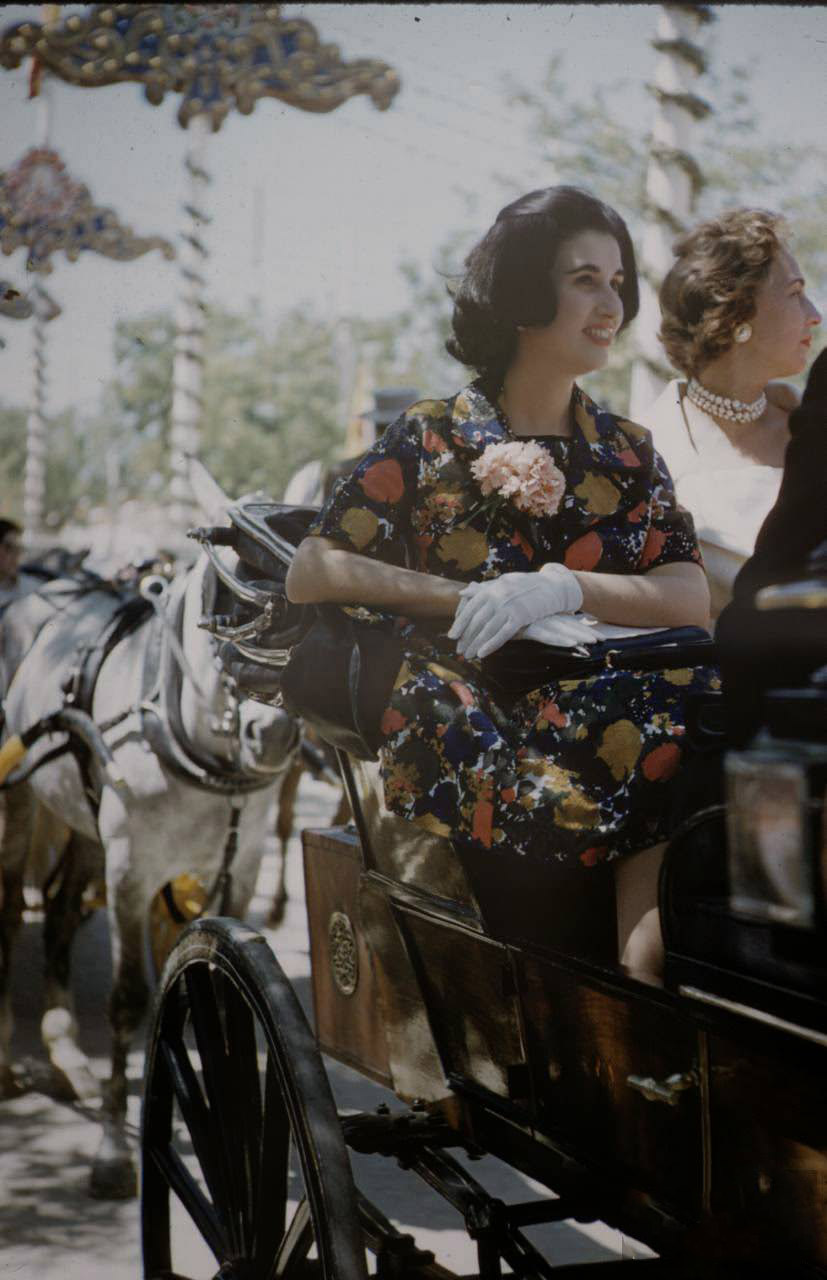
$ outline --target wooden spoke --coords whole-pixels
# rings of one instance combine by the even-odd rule
[[[171,1147],[165,1152],[153,1150],[152,1157],[170,1189],[176,1194],[203,1238],[219,1261],[228,1255],[226,1238],[213,1207],[203,1193],[179,1156]]]
[[[224,1191],[223,1181],[219,1178],[216,1159],[214,1154],[209,1112],[183,1039],[161,1041],[159,1048],[169,1074],[174,1093],[183,1121],[187,1128],[194,1151],[214,1203],[221,1203]]]
[[[232,1170],[234,1189],[233,1198],[238,1207],[241,1249],[244,1256],[251,1256],[255,1246],[254,1238],[250,1233],[256,1221],[260,1175],[262,1119],[262,1088],[255,1020],[251,1009],[243,1000],[231,998],[224,975],[216,975],[216,987],[225,986],[222,1002],[225,1015],[225,1032],[234,1082],[233,1088],[222,1104],[226,1128],[234,1134],[235,1140],[231,1149],[234,1159]]]
[[[285,1231],[288,1190],[290,1131],[282,1100],[277,1074],[269,1053],[266,1068],[263,1122],[261,1127],[259,1202],[257,1209],[258,1234],[255,1243],[255,1260],[264,1266],[276,1255],[280,1241]]]
[[[211,1129],[211,1166],[202,1168],[206,1180],[217,1187],[226,1217],[228,1240],[235,1256],[244,1256],[243,1198],[240,1193],[237,1163],[243,1156],[230,1116],[233,1093],[237,1086],[230,1063],[213,975],[208,967],[192,965],[185,971],[184,978],[190,1004],[190,1015],[201,1067]]]
[[[309,1207],[306,1200],[302,1198],[285,1233],[267,1280],[294,1280],[306,1260],[313,1242],[313,1227]]]

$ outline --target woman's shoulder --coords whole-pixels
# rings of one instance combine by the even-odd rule
[[[397,419],[398,423],[411,434],[420,434],[428,430],[436,430],[451,423],[457,411],[463,391],[446,397],[424,398],[410,405]]]
[[[421,400],[411,405],[400,417],[394,425],[402,430],[405,435],[419,440],[429,452],[435,447],[439,448],[441,440],[447,448],[456,443],[470,443],[481,426],[489,425],[497,416],[477,381],[448,396]]]
[[[686,438],[686,425],[683,414],[682,404],[686,386],[686,379],[674,378],[667,383],[661,392],[641,413],[641,417],[657,443],[659,439],[684,442]]]
[[[789,414],[801,404],[801,395],[797,388],[786,382],[769,382],[766,387],[766,395],[769,402]]]
[[[607,409],[602,411],[604,420],[611,424],[611,429],[615,435],[621,437],[620,443],[623,444],[624,437],[628,445],[638,454],[642,452],[650,454],[654,451],[652,431],[641,423],[627,416]]]

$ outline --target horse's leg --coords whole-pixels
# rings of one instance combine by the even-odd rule
[[[85,837],[73,833],[65,852],[56,885],[50,887],[45,904],[44,938],[46,969],[46,1006],[41,1025],[41,1034],[53,1067],[75,1098],[85,1101],[101,1099],[101,1087],[77,1041],[78,1032],[70,988],[70,960],[72,943],[79,927],[87,917],[83,904],[83,895],[102,856],[97,845]]]
[[[69,841],[71,835],[70,828],[42,804],[35,802],[32,817],[32,833],[26,868],[26,883],[42,893],[53,866],[59,860]]]
[[[286,879],[287,852],[294,825],[297,793],[304,768],[300,755],[297,755],[287,772],[279,792],[276,831],[279,843],[279,868],[277,874],[277,883],[267,924],[276,926],[282,922],[285,913],[287,900]]]
[[[140,877],[141,860],[127,837],[118,837],[107,845],[107,862],[115,866],[114,876],[107,867],[107,882],[113,970],[113,983],[109,1004],[109,1018],[112,1036],[112,1065],[103,1112],[103,1132],[91,1173],[90,1194],[101,1199],[125,1199],[137,1195],[136,1163],[125,1130],[128,1091],[127,1076],[128,1055],[134,1036],[146,1009],[149,991],[145,975],[144,932],[150,897]]]
[[[23,881],[31,831],[33,800],[29,787],[23,784],[5,791],[5,807],[2,848],[0,855],[0,1096],[7,1097],[18,1091],[11,1065],[11,1042],[13,1027],[10,993],[11,962],[14,944],[21,925],[24,905]]]

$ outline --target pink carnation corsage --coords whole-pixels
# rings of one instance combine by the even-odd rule
[[[478,459],[471,463],[471,472],[480,485],[484,500],[469,513],[466,520],[482,510],[491,510],[492,516],[507,502],[512,503],[517,509],[535,517],[550,516],[557,512],[565,491],[565,477],[542,446],[534,441],[509,441],[489,444]]]

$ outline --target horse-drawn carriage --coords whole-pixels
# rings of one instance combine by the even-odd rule
[[[158,995],[147,1058],[142,1132],[144,1269],[152,1280],[190,1274],[174,1243],[182,1220],[216,1258],[207,1274],[229,1277],[365,1277],[370,1253],[378,1276],[443,1277],[450,1275],[354,1186],[347,1149],[394,1158],[457,1208],[478,1248],[480,1277],[590,1274],[592,1265],[554,1268],[524,1234],[535,1223],[600,1220],[645,1243],[660,1256],[642,1261],[654,1276],[827,1275],[827,1000],[825,994],[827,903],[827,683],[824,679],[827,582],[820,580],[764,592],[765,614],[813,635],[811,678],[786,690],[781,652],[758,739],[726,756],[726,803],[704,803],[680,828],[666,852],[659,898],[668,964],[663,982],[617,964],[613,878],[548,875],[534,865],[465,859],[451,844],[394,817],[382,805],[376,764],[339,753],[356,826],[303,833],[316,1033],[264,938],[229,919],[199,920],[187,930],[169,959]],[[217,623],[237,658],[270,662],[274,689],[296,618],[259,580],[278,579],[290,557],[289,511],[235,508],[232,529],[200,535],[234,544],[249,572],[224,576],[245,606]],[[392,1089],[405,1107],[338,1116],[322,1061],[322,1052]],[[507,1206],[486,1191],[451,1150],[494,1154],[553,1193],[545,1198]],[[727,746],[714,700],[697,707],[696,747],[712,778]]]

